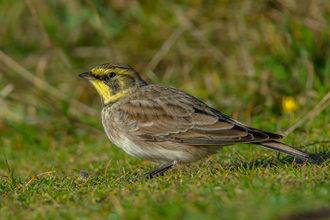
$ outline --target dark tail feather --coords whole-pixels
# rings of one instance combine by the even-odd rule
[[[275,141],[268,141],[266,142],[261,142],[255,143],[253,144],[259,145],[263,147],[281,152],[288,154],[301,159],[309,162],[313,162],[313,160],[310,155],[307,154],[303,152],[288,145]]]

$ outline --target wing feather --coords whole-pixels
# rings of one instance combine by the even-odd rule
[[[167,91],[167,94],[163,94],[159,97],[140,100],[139,99],[129,100],[121,104],[119,108],[119,116],[123,122],[128,125],[132,132],[142,140],[149,141],[168,142],[181,143],[187,145],[220,145],[264,141],[270,139],[278,139],[283,136],[274,134],[249,127],[207,106],[206,104],[187,94],[182,92],[176,93]]]

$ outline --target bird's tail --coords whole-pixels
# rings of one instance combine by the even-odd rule
[[[263,147],[281,152],[288,154],[301,159],[309,162],[313,162],[313,160],[310,155],[307,154],[295,148],[276,141],[268,141],[264,142],[260,142],[256,143],[253,144],[259,145]]]

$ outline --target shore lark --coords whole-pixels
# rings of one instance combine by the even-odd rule
[[[78,75],[83,78],[88,79],[100,95],[102,104],[102,122],[105,132],[112,143],[124,150],[129,155],[151,161],[160,163],[165,165],[144,175],[151,178],[155,175],[161,174],[176,163],[191,163],[216,153],[225,146],[241,143],[253,144],[288,154],[306,161],[312,161],[310,155],[294,148],[276,141],[283,138],[282,135],[250,127],[235,120],[210,107],[196,98],[174,87],[147,84],[132,67],[124,64],[113,62],[100,65],[85,73]]]

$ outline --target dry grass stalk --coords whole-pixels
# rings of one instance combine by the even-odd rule
[[[49,84],[40,79],[17,63],[4,53],[0,50],[0,59],[3,63],[29,81],[37,87],[48,93],[54,97],[61,100],[66,101],[73,105],[76,109],[78,109],[91,116],[95,116],[99,115],[98,111],[82,103],[77,100],[69,98],[66,94],[60,91],[53,87]]]

